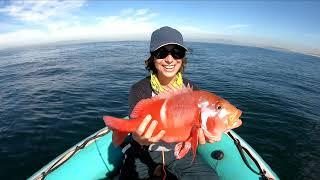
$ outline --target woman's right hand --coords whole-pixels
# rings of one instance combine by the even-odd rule
[[[153,136],[152,135],[158,123],[158,121],[156,120],[152,120],[152,119],[151,115],[147,115],[141,123],[135,132],[132,133],[132,135],[133,139],[141,145],[148,145],[152,143],[158,142],[164,135],[165,134],[165,130],[161,130],[157,135]],[[147,129],[147,127],[150,122],[151,120],[151,123],[149,127]]]

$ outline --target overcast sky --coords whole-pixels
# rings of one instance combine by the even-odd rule
[[[164,25],[169,25],[181,31],[187,41],[222,41],[257,45],[262,46],[272,46],[307,52],[320,52],[320,2],[314,1],[245,1],[241,2],[237,1],[166,1],[150,2],[143,0],[135,2],[122,0],[118,1],[106,1],[100,0],[94,1],[78,0],[61,1],[63,0],[35,1],[0,0],[0,48],[21,45],[74,40],[96,40],[100,41],[121,40],[149,40],[152,31]]]

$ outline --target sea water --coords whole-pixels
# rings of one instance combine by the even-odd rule
[[[0,50],[0,179],[23,179],[30,176],[50,161],[81,140],[105,126],[102,119],[102,115],[110,115],[120,117],[126,116],[128,111],[127,97],[131,85],[149,74],[144,68],[144,62],[148,57],[148,42],[96,42],[92,43],[55,44],[6,49]],[[244,125],[234,130],[253,147],[282,179],[318,179],[320,172],[320,118],[320,58],[296,53],[245,46],[207,43],[201,43],[189,42],[188,62],[184,75],[201,88],[213,92],[226,99],[243,111],[242,119]]]

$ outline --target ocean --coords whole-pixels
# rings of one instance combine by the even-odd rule
[[[130,86],[148,74],[144,67],[144,60],[148,58],[149,42],[102,42],[59,44],[13,48],[0,50],[0,179],[26,179],[50,161],[81,140],[105,126],[102,119],[102,115],[110,115],[120,117],[128,115],[128,108],[127,99]],[[186,44],[191,50],[188,54],[188,62],[184,75],[191,80],[201,88],[213,92],[226,99],[243,111],[242,119],[244,125],[234,130],[254,148],[278,175],[282,179],[319,179],[320,169],[320,58],[291,52],[253,47],[212,43],[202,43],[190,42]]]

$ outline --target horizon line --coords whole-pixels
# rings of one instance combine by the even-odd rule
[[[312,56],[318,58],[320,58],[320,52],[308,52],[300,50],[290,49],[290,48],[271,45],[260,45],[252,43],[245,43],[239,42],[232,40],[223,39],[220,39],[216,40],[185,40],[185,43],[199,43],[218,44],[231,45],[248,47],[261,48],[275,51],[286,52],[295,53]],[[140,39],[134,40],[111,40],[103,39],[104,40],[93,39],[79,40],[81,39],[77,40],[68,40],[50,41],[46,42],[34,43],[18,45],[17,44],[5,47],[5,46],[0,47],[0,52],[1,50],[14,49],[20,48],[35,47],[43,46],[58,45],[69,45],[73,44],[92,43],[114,42],[147,42],[151,40]]]

